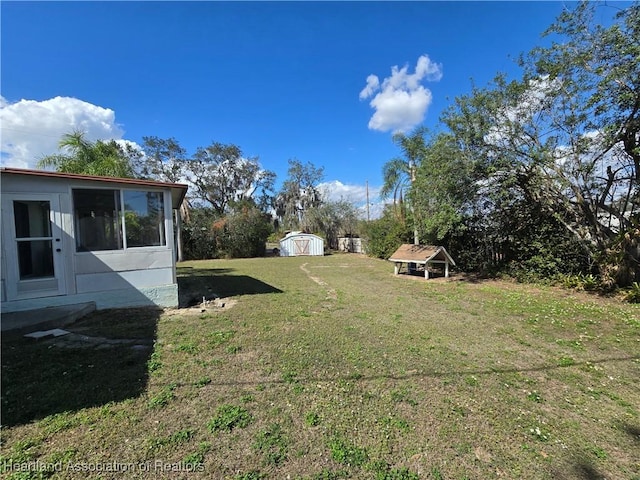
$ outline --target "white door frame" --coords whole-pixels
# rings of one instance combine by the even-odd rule
[[[2,247],[5,258],[6,275],[5,282],[7,301],[63,295],[67,293],[65,278],[65,251],[65,235],[62,226],[62,214],[60,210],[60,194],[20,193],[10,194],[6,193],[2,195],[3,220],[2,224],[4,240]],[[50,223],[51,227],[50,237],[33,237],[42,240],[50,240],[52,244],[53,264],[54,273],[52,277],[47,277],[21,280],[18,261],[18,243],[16,232],[14,213],[14,201],[44,201],[49,202]]]

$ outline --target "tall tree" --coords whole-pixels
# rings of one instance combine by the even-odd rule
[[[114,177],[135,177],[134,166],[141,154],[137,150],[119,144],[113,140],[106,142],[100,141],[92,142],[86,139],[85,132],[76,131],[63,135],[59,143],[60,153],[45,156],[38,161],[37,166],[42,169],[52,167],[61,172]]]
[[[635,4],[623,10],[611,26],[604,27],[593,22],[594,4],[581,3],[575,10],[563,13],[549,31],[562,37],[563,43],[554,43],[551,47],[537,48],[521,59],[526,73],[521,81],[508,81],[500,74],[489,88],[473,90],[471,95],[459,97],[443,118],[467,156],[478,160],[485,175],[481,185],[492,194],[486,198],[510,199],[511,205],[533,205],[552,216],[579,240],[598,262],[603,277],[620,285],[629,284],[638,274],[639,240],[638,219],[638,168],[640,160],[640,82],[639,5]]]
[[[322,233],[325,237],[330,248],[337,249],[339,236],[341,235],[354,233],[357,227],[358,219],[358,215],[357,210],[353,204],[343,199],[338,201],[325,201],[320,205],[307,211],[307,221],[310,229],[315,232]]]
[[[176,183],[184,180],[184,169],[186,165],[186,151],[175,138],[164,139],[153,136],[143,136],[143,147],[145,154],[144,160],[139,163],[138,170],[139,176],[167,182]],[[183,221],[188,221],[190,216],[190,207],[188,199],[185,198],[175,215],[177,246],[177,257],[178,261],[184,261],[183,229],[182,227]]]
[[[582,2],[572,11],[564,11],[546,33],[559,35],[564,41],[535,49],[521,61],[526,70],[525,80],[544,78],[558,87],[549,92],[550,112],[547,119],[565,153],[548,167],[557,181],[563,185],[567,194],[566,208],[585,225],[589,239],[597,250],[602,273],[624,286],[640,277],[640,87],[640,4],[636,2],[621,10],[595,3]],[[595,19],[602,14],[616,12],[611,26],[604,26]]]
[[[475,162],[471,159],[466,158],[459,148],[453,136],[449,134],[441,133],[429,141],[425,146],[424,154],[416,166],[415,179],[410,194],[410,199],[416,210],[420,212],[420,217],[419,229],[429,243],[439,243],[451,233],[460,229],[465,218],[477,198],[479,186],[476,182]]]
[[[143,147],[145,154],[145,161],[139,166],[139,175],[144,178],[150,178],[161,181],[176,183],[184,180],[184,173],[186,165],[186,151],[175,138],[164,139],[154,136],[143,136]]]
[[[233,203],[251,199],[260,205],[265,206],[269,204],[269,200],[275,179],[275,173],[262,169],[257,158],[245,158],[240,148],[232,144],[227,145],[215,142],[206,148],[199,147],[193,157],[189,160],[186,176],[193,187],[195,197],[211,206],[218,215],[223,215]],[[260,194],[256,199],[256,192]]]
[[[324,177],[324,167],[316,167],[310,162],[303,163],[296,159],[289,159],[288,175],[275,199],[274,203],[276,214],[285,228],[292,229],[308,229],[310,225],[306,215],[309,210],[322,204],[322,199],[318,186]]]
[[[388,198],[393,192],[394,205],[399,201],[401,202],[404,194],[406,190],[411,188],[415,179],[416,168],[425,153],[426,147],[426,143],[425,136],[427,132],[426,127],[418,127],[408,135],[401,133],[394,134],[393,140],[400,149],[402,153],[403,157],[396,157],[388,161],[383,167],[383,185],[381,191],[381,198]],[[414,244],[419,244],[419,240],[418,227],[416,219],[416,211],[411,203],[410,208],[414,220]]]

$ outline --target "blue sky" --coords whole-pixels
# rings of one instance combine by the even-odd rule
[[[214,141],[239,145],[246,156],[258,156],[263,167],[275,171],[280,182],[286,178],[287,160],[293,158],[325,167],[325,181],[343,184],[334,193],[358,201],[368,180],[373,194],[382,182],[382,165],[400,152],[391,140],[392,131],[418,125],[436,127],[440,113],[459,95],[469,93],[473,82],[482,87],[500,71],[517,76],[516,56],[543,42],[541,35],[568,2],[98,2],[1,2],[1,81],[2,165],[33,167],[39,156],[51,152],[62,133],[78,128],[85,129],[91,138],[122,138],[140,144],[143,136],[175,137],[190,153]]]

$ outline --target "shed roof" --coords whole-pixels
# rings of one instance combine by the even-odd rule
[[[389,261],[400,262],[426,263],[430,261],[447,261],[455,266],[455,262],[443,246],[404,244],[394,252],[389,259]]]
[[[0,170],[1,175],[8,174],[31,176],[46,178],[53,178],[73,180],[93,181],[116,184],[136,186],[145,186],[167,188],[171,188],[172,204],[175,209],[179,208],[186,194],[189,185],[184,184],[161,182],[150,180],[131,178],[125,178],[109,177],[79,174],[68,173],[39,170],[14,168],[12,167],[2,167]]]
[[[287,233],[281,240],[281,241],[292,237],[297,237],[301,236],[317,238],[318,239],[324,241],[320,236],[314,234],[302,232],[303,231],[294,231]]]

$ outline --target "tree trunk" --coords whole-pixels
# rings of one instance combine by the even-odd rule
[[[419,238],[417,220],[415,212],[414,204],[414,200],[410,197],[411,202],[410,206],[413,220],[414,228],[414,245],[419,245]],[[411,188],[413,189],[416,179],[415,166],[414,162],[410,160],[409,169],[410,167],[410,174]]]

